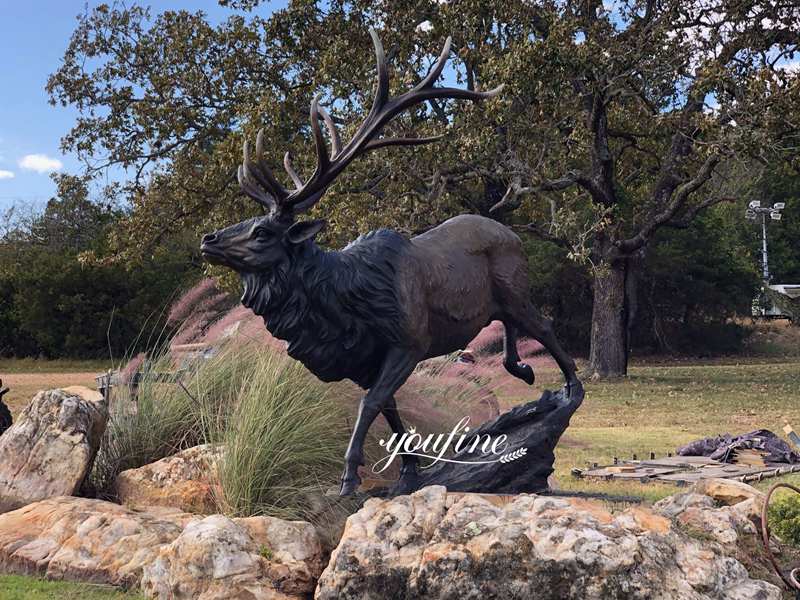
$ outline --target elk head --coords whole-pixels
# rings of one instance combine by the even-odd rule
[[[284,156],[284,168],[296,188],[288,190],[276,179],[264,159],[262,130],[257,134],[255,160],[251,160],[248,142],[244,143],[243,162],[238,171],[238,181],[243,192],[267,209],[267,214],[228,227],[204,236],[201,245],[201,253],[207,261],[227,266],[241,273],[249,273],[266,271],[286,262],[297,245],[314,238],[324,227],[325,221],[317,220],[296,222],[296,217],[316,204],[340,172],[357,157],[371,150],[388,146],[417,145],[435,141],[443,136],[412,138],[379,138],[381,131],[391,119],[416,104],[430,100],[445,98],[479,100],[496,96],[503,86],[484,92],[434,86],[444,67],[450,53],[451,37],[447,39],[441,54],[429,73],[417,86],[399,96],[390,99],[388,71],[384,50],[376,32],[370,29],[376,55],[378,76],[373,104],[369,113],[350,141],[343,147],[333,120],[324,108],[319,105],[319,94],[314,97],[310,109],[310,120],[316,149],[317,165],[311,177],[305,183],[293,168],[290,153]],[[324,123],[330,137],[331,149],[330,155],[324,139],[320,122]]]

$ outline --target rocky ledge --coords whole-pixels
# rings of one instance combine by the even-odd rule
[[[286,600],[310,596],[324,564],[321,544],[311,524],[266,517],[232,519],[219,515],[202,517],[170,509],[135,510],[105,501],[71,497],[57,497],[35,503],[0,516],[0,572],[41,575],[49,578],[104,583],[126,587],[142,587],[149,597],[174,600],[187,599],[248,598],[254,600]]]
[[[669,518],[655,510],[634,507],[613,515],[599,503],[582,500],[528,495],[509,497],[508,503],[494,503],[479,495],[463,494],[450,502],[445,488],[433,486],[393,500],[371,499],[349,519],[343,536],[318,584],[315,597],[320,600],[407,598],[531,598],[545,600],[621,598],[675,600],[780,600],[780,590],[770,583],[751,578],[743,565],[727,554],[721,544],[688,535]]]

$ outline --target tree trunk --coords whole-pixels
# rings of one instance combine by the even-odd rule
[[[626,303],[626,262],[623,258],[611,262],[603,261],[595,272],[594,286],[590,357],[590,374],[592,378],[624,377],[627,373],[628,347],[628,334],[627,327],[628,319]]]

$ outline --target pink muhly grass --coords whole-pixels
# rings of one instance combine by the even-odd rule
[[[547,352],[542,345],[542,344],[535,340],[530,338],[521,338],[518,342],[517,347],[519,355],[523,358],[528,358],[540,355]]]
[[[502,351],[504,336],[504,327],[501,321],[495,320],[481,330],[478,335],[466,346],[477,354],[489,354]]]
[[[241,305],[237,305],[228,311],[208,328],[202,338],[202,342],[210,344],[218,343],[228,336],[239,337],[244,340],[260,343],[281,351],[285,350],[285,343],[273,337],[265,327],[262,317],[255,314],[249,309]]]
[[[222,317],[230,306],[232,301],[229,295],[218,290],[213,279],[207,278],[202,280],[175,302],[169,312],[167,323],[178,328],[171,341],[171,346],[199,342],[207,330]]]
[[[502,321],[495,320],[481,330],[478,334],[467,346],[476,356],[485,356],[498,355],[504,351],[504,336],[505,330]],[[520,337],[517,344],[517,348],[520,355],[523,358],[536,355],[544,351],[543,347],[536,341],[527,337]]]
[[[219,293],[217,289],[215,280],[211,278],[205,278],[191,288],[180,297],[177,301],[172,304],[168,313],[167,324],[171,326],[178,326],[188,319],[194,311],[198,303],[210,295],[215,295]]]
[[[130,383],[138,372],[141,370],[147,356],[144,352],[139,353],[129,360],[127,364],[120,370],[119,375],[121,383],[126,384]]]

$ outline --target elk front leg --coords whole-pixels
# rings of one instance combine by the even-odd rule
[[[394,394],[404,383],[415,367],[418,361],[417,357],[407,349],[392,349],[387,354],[378,377],[375,383],[361,401],[357,419],[345,457],[345,467],[341,482],[340,495],[344,496],[354,493],[361,482],[358,472],[358,467],[364,464],[363,453],[363,446],[367,431],[378,414],[388,406]]]
[[[402,465],[400,473],[400,486],[398,486],[398,493],[406,493],[416,490],[417,476],[417,469],[419,462],[418,457],[406,454],[402,454]],[[383,414],[390,426],[393,432],[401,439],[407,433],[399,414],[394,396],[391,396],[383,410]]]

